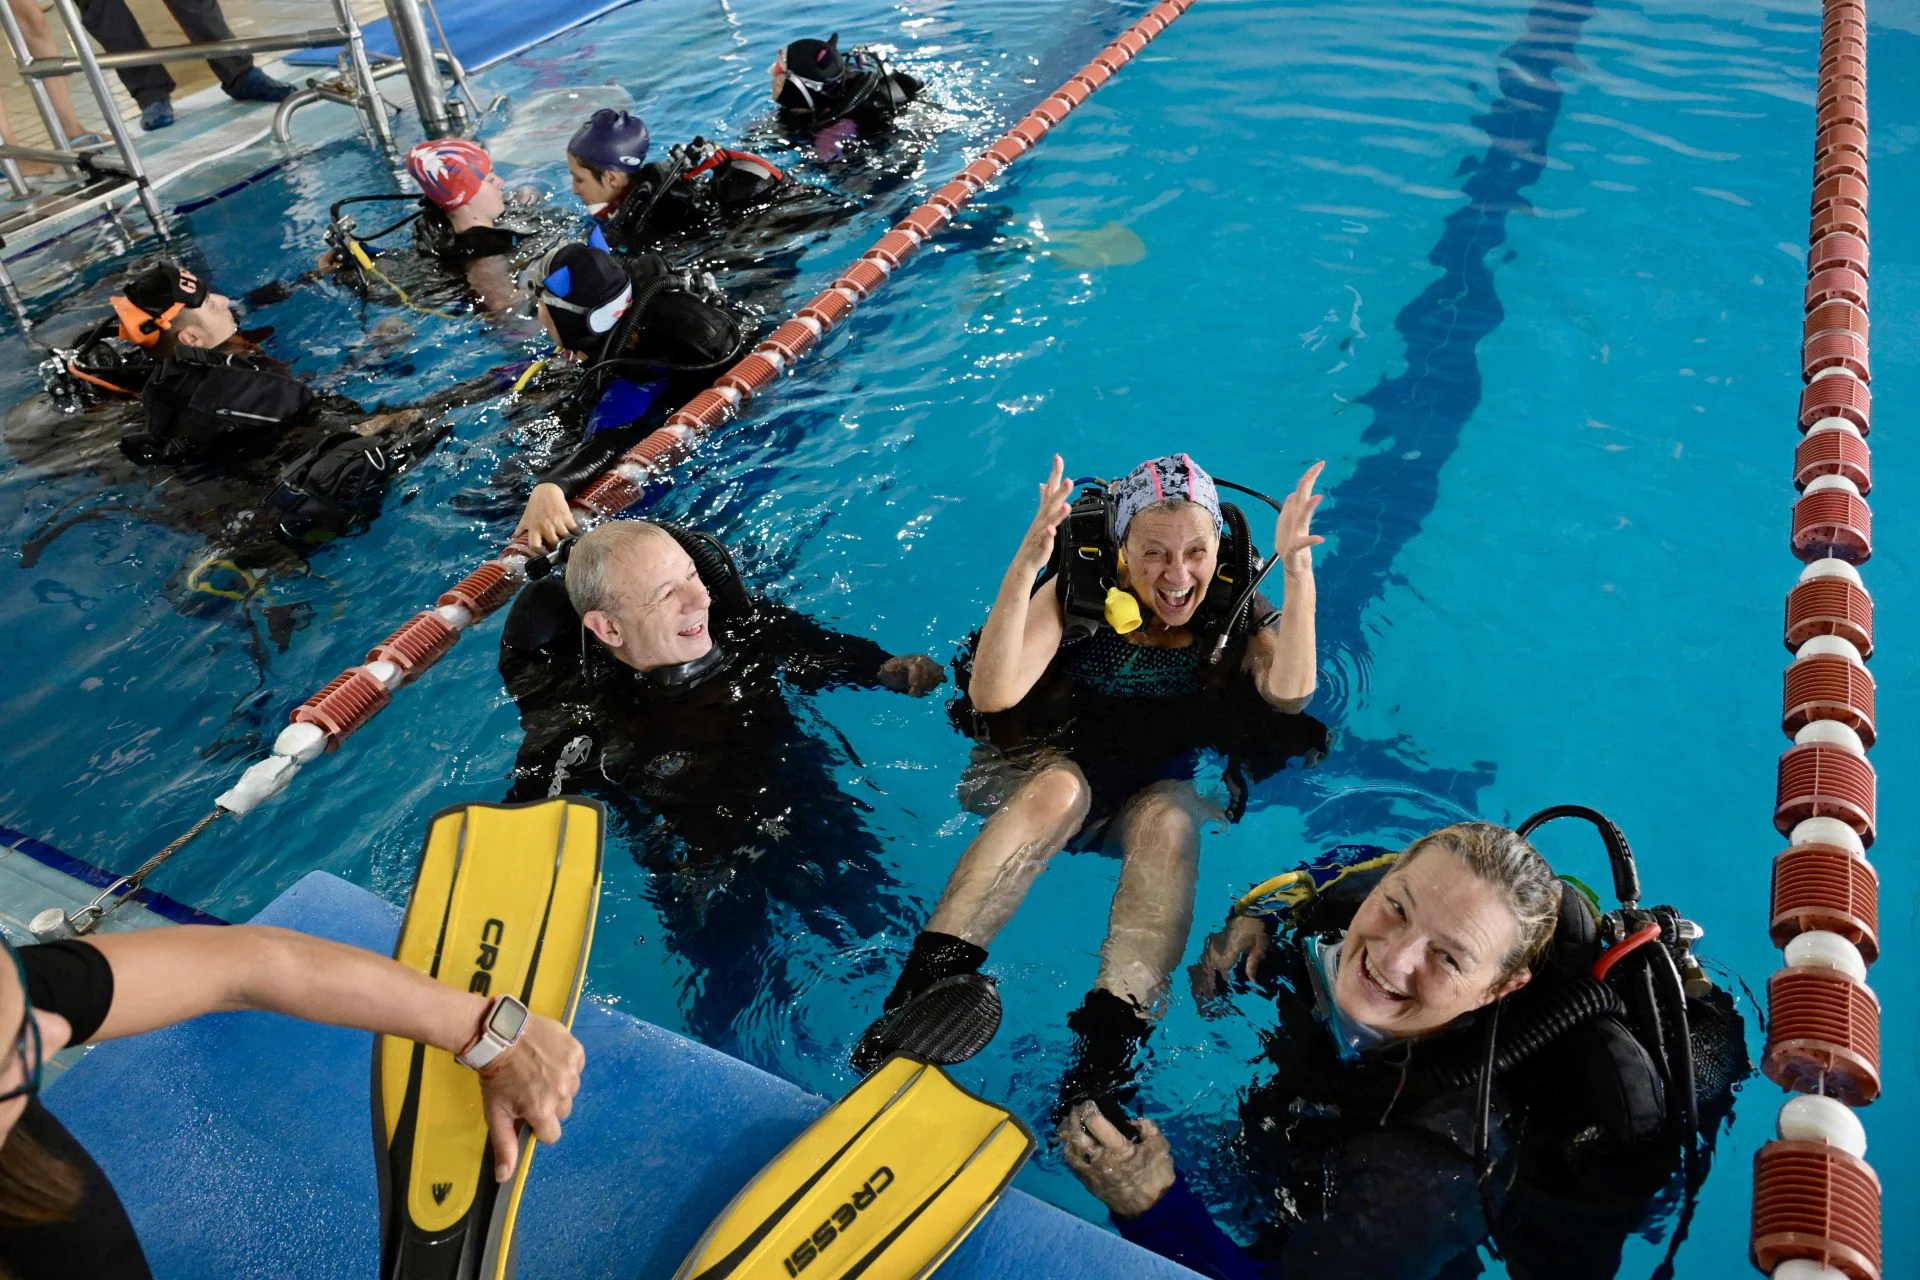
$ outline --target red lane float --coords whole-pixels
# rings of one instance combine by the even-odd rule
[[[1819,374],[1830,369],[1841,370],[1871,386],[1871,371],[1868,342],[1864,336],[1847,330],[1830,330],[1817,333],[1803,344],[1803,378],[1810,381]]]
[[[1878,879],[1865,854],[1874,839],[1877,778],[1866,754],[1877,738],[1875,682],[1866,667],[1873,641],[1873,605],[1855,566],[1871,556],[1871,389],[1868,309],[1870,261],[1865,7],[1861,0],[1826,0],[1820,50],[1801,365],[1805,384],[1798,408],[1791,549],[1806,565],[1787,598],[1784,640],[1794,656],[1783,677],[1781,727],[1794,741],[1778,762],[1774,819],[1790,846],[1773,859],[1769,933],[1788,964],[1768,981],[1769,1020],[1761,1070],[1775,1083],[1798,1094],[1779,1111],[1778,1138],[1756,1152],[1750,1257],[1756,1267],[1778,1280],[1812,1280],[1817,1268],[1855,1280],[1881,1280],[1881,1186],[1867,1163],[1865,1130],[1851,1111],[1880,1095],[1880,1006],[1865,979],[1878,954]]]
[[[1781,969],[1768,981],[1769,1029],[1762,1069],[1768,1078],[1790,1091],[1826,1094],[1854,1107],[1870,1104],[1880,1093],[1880,1004],[1865,983],[1834,969],[1804,966]]]
[[[1835,558],[1808,564],[1787,599],[1784,638],[1785,646],[1794,651],[1815,635],[1836,635],[1848,641],[1867,659],[1873,655],[1873,603],[1855,567]]]
[[[1870,386],[1861,378],[1847,369],[1834,367],[1815,373],[1804,388],[1800,403],[1800,426],[1803,431],[1825,418],[1842,418],[1852,423],[1864,436],[1871,431],[1872,396]],[[1853,275],[1849,270],[1823,273],[1823,275]]]
[[[1846,300],[1833,300],[1816,305],[1809,311],[1803,324],[1803,341],[1810,341],[1829,332],[1846,332],[1859,337],[1864,343],[1870,336],[1869,316],[1863,305]]]
[[[1751,1259],[1758,1269],[1770,1275],[1785,1261],[1800,1259],[1843,1272],[1851,1280],[1881,1280],[1880,1180],[1863,1159],[1824,1143],[1803,1140],[1768,1142],[1755,1156]]]
[[[1835,557],[1856,565],[1871,559],[1871,511],[1854,482],[1840,475],[1823,475],[1811,480],[1793,510],[1791,542],[1794,553],[1804,561]]]
[[[1773,867],[1770,936],[1776,946],[1783,947],[1805,932],[1820,931],[1835,933],[1855,945],[1868,965],[1878,959],[1877,926],[1878,878],[1874,870],[1864,857],[1833,844],[1797,844],[1777,855]]]
[[[1810,818],[1835,818],[1854,830],[1866,848],[1872,846],[1875,837],[1876,777],[1857,735],[1837,724],[1820,720],[1798,731],[1795,745],[1780,757],[1777,769],[1775,825],[1783,835]]]
[[[739,415],[754,398],[775,384],[913,256],[920,246],[1185,12],[1197,0],[1162,0],[1011,128],[1003,137],[884,235],[830,285],[649,436],[630,449],[573,501],[588,516],[610,516],[640,500],[649,479],[692,453],[704,436]],[[504,605],[523,579],[532,548],[511,543],[497,558],[480,566],[440,597],[435,610],[415,616],[374,648],[365,664],[342,673],[292,713],[291,726],[276,739],[272,756],[255,763],[216,803],[224,811],[241,816],[285,788],[299,768],[338,745],[390,702],[393,690],[416,678],[454,646],[460,633]]]
[[[1868,750],[1875,744],[1875,682],[1851,645],[1829,636],[1809,641],[1784,674],[1782,730],[1790,738],[1815,720],[1831,720],[1845,725],[1854,731]]]

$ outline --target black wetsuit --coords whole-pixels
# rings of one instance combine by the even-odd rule
[[[1135,643],[1103,626],[1090,634],[1064,639],[1047,671],[1018,706],[985,716],[962,708],[958,713],[970,729],[994,748],[1000,760],[979,761],[962,786],[968,809],[989,813],[1007,796],[996,766],[1003,762],[1021,773],[1051,756],[1065,756],[1082,770],[1093,796],[1083,837],[1093,841],[1129,797],[1156,781],[1194,778],[1203,752],[1216,749],[1225,759],[1233,793],[1229,816],[1237,817],[1247,783],[1268,777],[1294,758],[1313,764],[1327,749],[1327,727],[1309,715],[1281,713],[1263,700],[1243,670],[1245,637],[1230,642],[1219,663],[1210,663],[1214,637],[1201,631],[1185,648],[1167,648]],[[1257,596],[1248,613],[1254,631],[1271,624],[1279,614],[1264,596]]]
[[[1266,1224],[1256,1245],[1243,1252],[1216,1226],[1184,1180],[1140,1218],[1115,1220],[1124,1236],[1207,1275],[1230,1279],[1329,1276],[1374,1280],[1478,1274],[1475,1251],[1487,1231],[1483,1192],[1475,1169],[1476,1089],[1443,1083],[1420,1069],[1423,1056],[1471,1051],[1478,1038],[1473,1020],[1430,1039],[1392,1042],[1347,1060],[1316,1006],[1308,946],[1339,937],[1377,877],[1355,875],[1339,882],[1304,912],[1298,926],[1277,939],[1261,979],[1275,991],[1275,1023],[1264,1039],[1266,1077],[1246,1096],[1236,1148]],[[1505,1157],[1510,1114],[1505,1094],[1495,1088],[1488,1150],[1496,1163]],[[1498,1196],[1500,1183],[1490,1178],[1486,1196]]]
[[[82,1198],[72,1217],[52,1223],[26,1224],[0,1219],[0,1273],[15,1280],[60,1280],[80,1276],[112,1277],[116,1280],[145,1280],[151,1274],[128,1216],[106,1175],[58,1120],[36,1098],[29,1101],[15,1128],[78,1172]],[[83,942],[70,941],[20,948],[19,955],[32,1006],[63,1016],[73,1028],[69,1044],[82,1044],[94,1035],[112,1007],[113,969],[97,949]]]
[[[1184,1177],[1144,1215],[1114,1221],[1124,1236],[1216,1280],[1252,1280],[1335,1275],[1362,1280],[1413,1280],[1480,1275],[1477,1251],[1490,1235],[1499,1243],[1509,1274],[1534,1280],[1598,1280],[1615,1275],[1625,1239],[1645,1224],[1651,1204],[1680,1167],[1657,1074],[1620,1015],[1602,1015],[1575,1026],[1490,1081],[1483,1162],[1477,1073],[1485,1051],[1482,1010],[1431,1036],[1344,1051],[1320,1004],[1312,978],[1315,948],[1339,942],[1365,897],[1389,869],[1384,866],[1352,871],[1322,888],[1277,934],[1255,984],[1275,997],[1275,1023],[1264,1037],[1266,1075],[1247,1092],[1233,1149],[1262,1224],[1255,1244],[1243,1250],[1225,1235]],[[1599,953],[1598,919],[1573,887],[1566,887],[1554,937],[1528,988],[1506,1002],[1501,1044],[1547,1002],[1556,1002]],[[1696,1045],[1723,1037],[1737,1056],[1740,1023],[1721,994],[1688,1005]],[[1699,1086],[1729,1106],[1731,1075]]]
[[[581,442],[536,478],[538,483],[555,483],[571,498],[747,352],[758,330],[751,315],[730,307],[723,296],[692,287],[656,254],[644,254],[625,260],[634,278],[635,303],[609,338],[608,347],[582,370],[565,366],[530,389],[537,397],[548,385],[560,395],[556,411],[568,433],[579,435]]]
[[[906,917],[858,802],[837,785],[833,770],[843,757],[802,719],[810,714],[794,697],[836,687],[879,688],[879,668],[891,656],[872,640],[832,632],[785,606],[755,597],[744,616],[725,616],[717,599],[709,622],[730,663],[686,692],[664,693],[583,637],[561,581],[546,577],[523,590],[505,624],[500,665],[525,729],[511,800],[574,792],[598,796],[624,816],[637,859],[652,873],[648,889],[667,930],[666,944],[695,970],[687,1012],[690,1029],[707,1043],[722,1043],[734,1018],[753,1001],[790,995],[777,952],[789,912],[836,945],[880,933]]]

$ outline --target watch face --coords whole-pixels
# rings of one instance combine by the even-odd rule
[[[526,1008],[515,1001],[503,999],[497,1003],[488,1025],[488,1030],[493,1036],[508,1042],[516,1041],[529,1016]]]

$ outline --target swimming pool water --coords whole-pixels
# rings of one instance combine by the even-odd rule
[[[1152,454],[1184,448],[1217,474],[1270,490],[1328,459],[1319,577],[1322,686],[1313,710],[1336,734],[1324,763],[1262,783],[1243,823],[1205,841],[1193,951],[1245,886],[1341,840],[1395,843],[1467,814],[1512,821],[1553,802],[1595,804],[1633,838],[1650,900],[1675,902],[1707,929],[1703,952],[1755,990],[1778,963],[1765,935],[1778,691],[1780,602],[1797,566],[1786,552],[1818,6],[1675,3],[1298,3],[1204,0],[929,248],[760,411],[726,429],[655,497],[654,509],[725,537],[754,581],[837,626],[945,660],[982,618],[1054,451],[1078,474],[1113,474]],[[14,564],[0,569],[13,678],[0,698],[7,753],[0,822],[123,870],[187,827],[308,695],[503,541],[517,509],[493,479],[525,429],[481,408],[401,487],[370,532],[319,551],[307,576],[269,588],[300,625],[278,649],[260,610],[182,613],[166,588],[203,542],[127,511],[141,491],[15,465],[0,469],[0,512]],[[660,139],[737,136],[758,119],[772,50],[817,28],[896,46],[900,63],[928,75],[946,127],[897,201],[807,244],[789,302],[809,297],[895,217],[1071,72],[1145,6],[1081,1],[647,0],[485,73],[519,113],[484,130],[512,177],[565,193],[556,139],[605,95],[630,96]],[[1887,1275],[1910,1273],[1920,1247],[1902,1205],[1920,1169],[1915,878],[1898,779],[1914,776],[1912,511],[1899,497],[1920,465],[1898,425],[1920,369],[1920,252],[1901,240],[1919,191],[1919,5],[1881,0],[1873,10],[1874,274],[1879,553],[1866,572],[1880,618],[1882,965],[1885,1099],[1864,1115],[1886,1198]],[[244,823],[219,825],[158,878],[173,896],[237,918],[316,867],[403,898],[427,814],[448,803],[502,796],[519,729],[494,669],[497,621],[481,628],[367,728]],[[836,691],[811,704],[908,900],[927,910],[977,824],[952,799],[968,751],[938,700]],[[991,953],[1008,1009],[999,1041],[957,1077],[1041,1122],[1068,1042],[1063,1019],[1092,982],[1115,867],[1086,855],[1058,858]],[[797,992],[750,1008],[720,1047],[830,1096],[851,1084],[845,1053],[890,984],[920,916],[847,949],[792,928],[762,960]],[[386,181],[360,145],[338,144],[303,157],[183,220],[189,250],[230,290],[297,273],[316,255],[329,201]],[[1146,1106],[1209,1179],[1257,1054],[1258,1002],[1209,1023],[1180,992],[1154,1040]],[[663,950],[644,872],[613,847],[589,989],[639,1016],[677,1028],[691,975]],[[1683,1278],[1744,1274],[1752,1152],[1770,1133],[1779,1093],[1759,1080],[1747,1086],[1676,1260]],[[363,400],[401,401],[512,356],[511,339],[473,325],[410,316],[411,338],[338,385]],[[366,322],[401,313],[321,288],[265,311],[278,347],[323,380],[363,343]],[[116,269],[107,244],[79,236],[37,268],[71,321],[98,309]],[[1098,1207],[1046,1156],[1019,1185],[1090,1217]],[[1542,843],[1560,869],[1605,884],[1601,850],[1556,829]],[[29,394],[32,358],[15,343],[0,362],[0,404]],[[1623,1276],[1653,1271],[1671,1223],[1629,1246]],[[1570,50],[1521,43],[1532,19],[1577,26]]]

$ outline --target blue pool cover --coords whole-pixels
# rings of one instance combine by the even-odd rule
[[[461,0],[459,4],[446,6],[442,19],[450,45],[462,65],[471,70],[487,67],[635,0],[566,0],[531,6],[522,0]],[[382,19],[362,27],[365,46],[369,56],[399,56],[390,19]],[[292,66],[333,66],[337,62],[338,48],[298,50],[285,59]]]
[[[126,1203],[158,1280],[272,1276],[324,1280],[376,1274],[378,1245],[369,1096],[371,1036],[263,1014],[221,1014],[146,1036],[99,1046],[48,1090],[46,1101],[106,1169]],[[669,1275],[731,1195],[827,1105],[825,1101],[725,1055],[592,1002],[583,1002],[574,1027],[590,1056],[580,1101],[560,1144],[540,1150],[520,1219],[520,1277],[656,1277]],[[942,1280],[1028,1276],[1192,1280],[1192,1273],[1015,1190],[995,1208],[941,1270]],[[268,905],[256,919],[387,953],[397,937],[398,913],[383,900],[327,874],[316,871]]]

